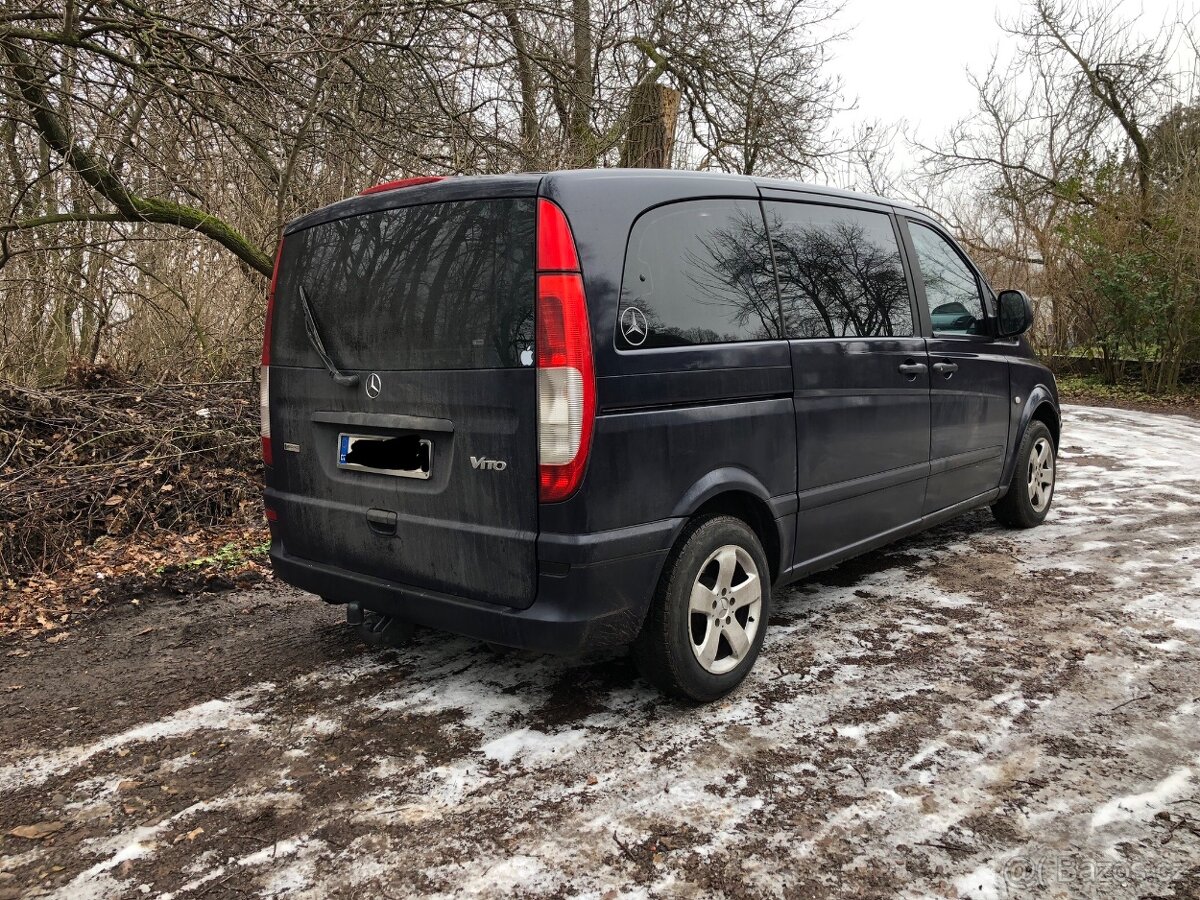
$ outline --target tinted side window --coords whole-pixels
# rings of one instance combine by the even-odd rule
[[[616,335],[617,347],[631,349],[780,338],[779,312],[765,228],[759,203],[751,200],[707,200],[673,203],[647,212],[634,223],[628,242]]]
[[[769,202],[765,206],[775,254],[786,334],[791,338],[898,337],[914,335],[911,301],[895,232],[890,216],[872,211],[796,202]]]
[[[910,220],[909,227],[922,275],[934,333],[987,334],[982,297],[976,276],[957,251],[942,235],[927,226]]]

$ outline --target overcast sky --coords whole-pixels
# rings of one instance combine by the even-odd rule
[[[1008,21],[1028,7],[1024,0],[848,0],[840,23],[851,30],[848,38],[835,46],[834,70],[844,78],[847,99],[858,98],[856,110],[838,117],[838,125],[847,131],[856,121],[880,119],[887,123],[905,118],[923,143],[934,143],[954,122],[975,110],[974,96],[965,76],[967,68],[982,74],[997,50],[1003,59],[1012,41],[997,25],[997,16]],[[1164,20],[1181,11],[1193,17],[1200,6],[1200,0],[1125,0],[1120,9],[1124,17],[1137,18],[1146,33],[1155,33]]]

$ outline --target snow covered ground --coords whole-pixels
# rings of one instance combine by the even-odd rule
[[[62,728],[56,743],[9,734],[0,764],[0,895],[78,898],[517,896],[688,897],[1110,897],[1187,895],[1200,882],[1200,422],[1184,417],[1068,406],[1054,509],[1044,527],[1023,533],[1001,530],[985,510],[781,592],[762,659],[745,686],[723,702],[696,710],[663,701],[639,681],[622,655],[583,660],[494,654],[471,642],[428,632],[402,653],[317,652],[314,631],[301,631],[286,652],[310,654],[310,669],[271,678],[278,641],[258,647],[249,628],[237,654],[207,664],[254,670],[254,682],[183,705],[144,683],[119,728]],[[40,823],[55,830],[39,839],[16,837],[9,830]],[[312,616],[337,616],[305,599]]]

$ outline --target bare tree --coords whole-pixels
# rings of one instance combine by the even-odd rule
[[[1180,177],[1187,158],[1155,151],[1152,134],[1170,132],[1169,111],[1196,104],[1197,55],[1184,24],[1168,22],[1152,37],[1142,38],[1117,7],[1059,0],[1036,0],[1021,18],[1005,26],[1017,42],[1017,54],[1008,66],[993,65],[974,81],[979,105],[977,114],[957,125],[938,147],[924,147],[929,188],[943,199],[962,238],[997,270],[1033,286],[1046,297],[1052,326],[1042,334],[1052,350],[1091,349],[1100,356],[1109,379],[1120,379],[1126,359],[1140,359],[1147,386],[1161,388],[1173,385],[1181,360],[1197,351],[1195,257],[1185,262],[1180,236],[1194,229],[1181,198],[1189,192]],[[1177,172],[1168,189],[1170,166]]]
[[[59,378],[73,358],[106,359],[156,372],[185,369],[213,372],[252,361],[263,287],[279,228],[296,214],[355,192],[371,182],[411,174],[455,174],[617,164],[624,149],[653,133],[661,153],[625,156],[626,163],[709,167],[749,173],[811,169],[829,150],[823,131],[839,89],[822,71],[837,6],[827,0],[729,0],[700,4],[690,0],[402,0],[384,5],[364,0],[284,6],[271,0],[19,0],[6,0],[0,11],[0,140],[4,145],[0,224],[0,370],[36,380]],[[640,98],[677,96],[678,126],[667,102],[651,117]]]

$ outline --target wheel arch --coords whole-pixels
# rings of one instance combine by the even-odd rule
[[[1000,497],[1007,493],[1016,467],[1018,452],[1029,424],[1035,420],[1043,422],[1051,432],[1054,442],[1055,452],[1057,456],[1061,429],[1061,418],[1057,403],[1051,391],[1044,384],[1038,384],[1031,391],[1025,402],[1008,454],[1000,485]]]
[[[1053,438],[1056,455],[1058,450],[1061,428],[1061,420],[1058,411],[1051,400],[1044,396],[1030,414],[1028,421],[1024,422],[1021,431],[1022,436],[1029,423],[1035,420],[1043,422],[1049,429]]]
[[[692,522],[699,517],[713,515],[729,515],[744,521],[756,534],[768,559],[772,581],[776,579],[786,566],[787,561],[782,556],[785,546],[768,492],[758,479],[743,469],[728,468],[714,471],[700,480],[687,491],[674,510],[673,515]],[[676,542],[686,524],[681,526],[675,537]]]

